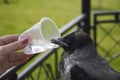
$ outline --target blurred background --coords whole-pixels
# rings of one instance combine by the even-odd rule
[[[43,17],[47,17],[46,16],[51,18],[55,21],[59,28],[65,24],[69,21],[73,19],[75,17],[81,14],[81,0],[74,0],[76,1],[70,0],[37,0],[0,0],[0,36],[10,34],[21,33],[25,30],[29,28],[36,23]],[[101,10],[120,10],[120,4],[119,6],[120,0],[91,0],[91,7],[92,11]]]
[[[64,25],[70,21],[74,18],[82,14],[82,0],[0,0],[0,36],[11,34],[20,34],[24,31],[32,26],[39,21],[43,17],[49,17],[53,19],[60,29],[63,25]],[[120,31],[120,22],[116,23],[118,24],[111,23],[96,25],[99,26],[97,30],[97,41],[95,42],[100,43],[97,47],[98,52],[107,60],[109,61],[114,54],[119,53],[120,53],[120,35],[119,37]],[[120,0],[91,0],[91,19],[90,23],[93,28],[94,24],[94,20],[93,13],[96,11],[120,11]],[[120,72],[120,57],[109,63],[113,66],[113,68]],[[25,66],[21,69],[17,71],[18,74],[24,69],[30,66],[27,65],[34,63],[33,62],[42,56],[40,54],[32,60]],[[56,57],[53,55],[47,59],[46,60],[44,63],[52,63],[53,70],[53,74],[56,74],[54,73],[55,65],[53,68],[54,62],[53,57]],[[40,74],[38,68],[34,70],[33,75],[33,79],[29,79],[31,80],[34,80],[35,76],[39,74]],[[100,20],[106,19],[111,19],[115,17],[109,16],[103,16],[98,19]],[[62,49],[58,50],[58,53],[61,53]],[[61,58],[61,54],[59,54],[57,58]],[[92,29],[91,31],[91,37],[93,38],[92,33],[93,35]],[[41,67],[44,68],[44,66],[40,64]],[[44,74],[45,76],[44,72],[42,75],[42,78]],[[43,72],[45,71],[46,70],[42,71]],[[120,20],[120,15],[119,18]],[[42,79],[44,80],[43,77]],[[112,29],[111,27],[112,25]],[[107,53],[107,57],[106,55]],[[37,80],[36,78],[35,80]],[[53,80],[52,78],[51,80]]]
[[[53,19],[59,27],[60,27],[75,17],[80,14],[80,0],[74,0],[76,1],[68,0],[50,0],[52,1],[48,0],[7,0],[5,1],[9,1],[7,3],[3,2],[6,0],[1,0],[0,1],[0,35],[10,34],[17,33],[21,33],[25,30],[29,28],[36,23],[43,17],[49,17]]]

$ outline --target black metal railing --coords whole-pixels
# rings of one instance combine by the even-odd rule
[[[18,79],[19,80],[24,80],[26,78],[28,78],[28,79],[31,78],[34,80],[43,80],[45,78],[47,80],[59,80],[60,78],[60,76],[58,70],[58,63],[60,59],[61,54],[58,54],[62,52],[59,51],[59,48],[56,49],[53,49],[45,53],[41,56],[36,61],[32,62],[32,64],[19,74]],[[78,26],[83,19],[84,19],[84,15],[80,15],[82,16],[79,16],[64,26],[60,29],[60,31],[62,35],[66,33],[67,32],[72,29],[73,30],[77,30],[72,28],[74,28],[74,27],[78,28]],[[37,74],[36,78],[34,74],[34,77],[32,77],[32,73],[34,73],[34,70],[38,68],[40,68],[36,71],[38,71]],[[54,63],[52,63],[48,61],[48,63],[46,63],[47,59],[50,60],[49,57],[50,59],[50,55],[51,57],[53,53],[54,57],[52,57],[52,61],[54,61]],[[42,73],[46,76],[44,78],[39,76],[42,74],[40,74],[42,69],[44,70],[44,73]],[[26,77],[27,76],[29,77]]]
[[[27,62],[19,66],[13,68],[9,70],[5,73],[2,76],[1,74],[0,80],[6,80],[12,76],[14,76],[15,75],[16,77],[16,71],[17,73],[17,80],[59,80],[60,78],[60,77],[58,69],[58,63],[60,59],[61,55],[61,53],[62,53],[60,48],[58,46],[58,48],[47,51],[47,52],[35,55]],[[77,30],[81,28],[80,26],[81,22],[82,24],[85,17],[85,15],[83,14],[79,16],[74,19],[60,29],[60,33],[63,35],[64,35],[70,31],[70,32],[73,31]],[[20,68],[22,68],[27,65],[27,67],[23,69]],[[21,70],[23,71],[20,71]]]
[[[58,63],[60,59],[61,55],[62,51],[61,53],[62,50],[58,47],[58,48],[47,51],[47,52],[35,55],[31,58],[30,59],[30,60],[23,64],[19,66],[13,68],[9,70],[0,76],[0,80],[60,80],[60,77],[58,69]],[[89,34],[90,30],[89,32],[90,28],[89,30],[90,24],[90,0],[82,0],[82,14],[69,22],[69,23],[64,26],[60,29],[60,33],[64,36],[66,33],[77,30],[82,28],[85,32]],[[16,78],[17,79],[12,79],[12,78]]]
[[[120,11],[116,11],[96,12],[92,15],[94,15],[94,25],[92,28],[90,25],[90,0],[82,0],[82,14],[69,22],[65,25],[61,27],[60,32],[62,35],[63,36],[64,36],[70,32],[75,31],[79,29],[82,29],[87,33],[93,37],[94,42],[99,53],[104,57],[112,64],[118,65],[114,67],[120,71],[119,65],[117,64],[120,64],[119,60],[120,58],[120,39],[119,35],[120,29]],[[0,80],[61,80],[61,78],[59,72],[58,67],[62,52],[62,49],[59,47],[55,49],[52,49],[44,53],[37,54],[32,56],[32,58],[25,63],[21,65],[14,67],[6,72],[0,76]],[[15,79],[11,79],[15,77],[17,78]],[[93,30],[93,33],[89,33],[92,32]],[[90,30],[91,28],[91,32]],[[104,18],[101,18],[102,17]],[[105,18],[106,17],[108,18]]]
[[[108,60],[110,63],[111,61],[111,64],[117,65],[116,67],[120,72],[120,68],[117,67],[120,67],[120,64],[118,59],[120,59],[120,39],[119,35],[120,31],[120,11],[98,11],[100,12],[95,12],[94,15],[94,25],[93,29],[94,33],[93,33],[95,45],[96,45],[98,52],[100,52],[102,56]]]

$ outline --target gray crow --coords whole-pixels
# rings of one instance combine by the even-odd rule
[[[76,31],[71,33],[65,37],[64,38],[52,39],[51,41],[56,44],[60,45],[64,50],[62,58],[59,66],[60,70],[63,80],[120,80],[120,74],[112,68],[106,60],[101,56],[100,56],[96,50],[96,49],[92,40],[89,36],[89,35],[84,32],[85,31],[80,30],[78,31]]]

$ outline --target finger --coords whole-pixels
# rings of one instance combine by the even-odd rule
[[[32,55],[25,54],[24,52],[18,52],[14,53],[13,52],[10,56],[9,54],[9,60],[10,62],[15,61],[23,61],[29,59]]]
[[[22,52],[16,52],[18,53],[14,53],[10,56],[9,57],[10,64],[11,66],[15,66],[23,63],[27,61],[32,55],[28,55]]]
[[[18,41],[16,41],[7,45],[2,46],[1,49],[2,52],[0,52],[4,55],[8,54],[13,53],[18,50],[22,49],[27,45],[29,38],[27,36],[26,38]]]
[[[6,45],[7,44],[18,40],[19,34],[12,34],[14,35],[9,35],[1,37],[0,38],[0,45]]]

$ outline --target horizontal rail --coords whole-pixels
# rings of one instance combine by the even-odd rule
[[[98,12],[94,12],[94,20],[95,24],[100,23],[112,23],[117,22],[115,23],[120,22],[120,11],[96,11]],[[115,18],[107,19],[99,20],[97,19],[101,17],[102,16],[113,16]]]
[[[39,66],[43,61],[44,63],[44,59],[45,61],[49,56],[53,54],[53,53],[57,48],[56,49],[52,49],[43,54],[40,58],[37,59],[33,62],[32,63],[32,64],[25,69],[19,74],[18,75],[18,79],[16,80],[24,80],[22,79],[26,78],[27,75],[30,74],[33,70],[37,68],[37,66]],[[67,23],[66,25],[62,26],[62,28],[60,28],[60,32],[62,35],[66,32],[72,28],[77,24],[81,24],[79,23],[84,19],[85,15],[83,14],[79,16]],[[14,73],[24,66],[26,64],[27,64],[27,62],[21,65],[14,67],[10,69],[6,72],[0,76],[0,80],[4,80],[8,78],[8,76],[12,75]],[[28,62],[32,60],[31,59],[32,59],[38,55],[34,55],[29,61]]]
[[[27,73],[31,73],[36,67],[37,69],[37,65],[38,67],[41,63],[42,65],[42,62],[50,56],[56,49],[53,49],[45,53],[44,54],[44,55],[40,57],[40,58],[33,62],[31,66],[26,69],[22,72],[20,74],[18,77],[18,80],[23,80],[26,76],[27,75],[29,74]],[[70,29],[75,25],[81,21],[82,19],[83,21],[84,15],[80,15],[82,16],[79,16],[74,19],[67,24],[63,26],[60,30],[60,33],[63,34]],[[59,48],[59,47],[58,46],[58,48]]]
[[[85,14],[83,14],[79,16],[67,23],[66,25],[62,26],[61,30],[60,28],[60,33],[63,34],[69,30],[74,26],[77,24],[78,24],[85,18]]]
[[[103,15],[101,16],[106,15],[111,15],[116,14],[120,14],[120,11],[95,11],[94,13],[95,17],[97,15]]]
[[[115,21],[117,20],[100,20],[95,22],[100,23],[114,23],[117,22],[115,23],[120,22],[120,20]]]
[[[28,67],[22,71],[18,76],[18,79],[17,80],[22,80],[26,78],[26,76],[28,76],[31,72],[34,71],[40,64],[42,64],[49,56],[52,55],[55,50],[55,49],[50,50],[42,55],[41,57],[36,60],[34,62],[32,62],[32,64]],[[57,49],[57,48],[56,48]]]

